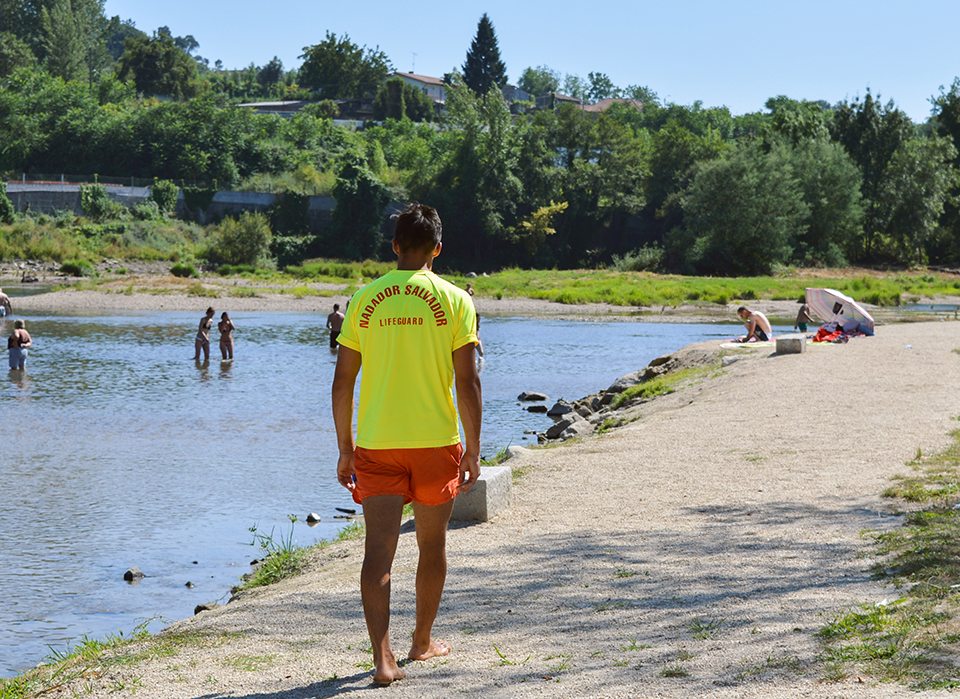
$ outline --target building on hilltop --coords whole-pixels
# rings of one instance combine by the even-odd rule
[[[446,86],[442,78],[438,78],[426,76],[418,75],[411,72],[402,72],[398,71],[390,75],[389,78],[399,77],[412,86],[418,89],[424,94],[441,106],[445,104],[446,98]]]
[[[589,113],[598,114],[603,112],[610,108],[613,104],[620,104],[642,111],[644,106],[642,102],[634,99],[612,98],[607,98],[592,104],[582,106],[583,111]]]

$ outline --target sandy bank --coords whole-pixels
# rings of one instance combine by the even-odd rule
[[[344,308],[348,299],[341,284],[308,284],[299,288],[309,290],[310,294],[298,296],[293,286],[267,288],[246,280],[211,278],[206,277],[199,283],[212,296],[199,296],[186,291],[195,281],[182,280],[168,275],[148,275],[120,279],[101,285],[95,290],[68,289],[13,299],[14,313],[27,316],[31,313],[60,312],[94,313],[104,311],[192,311],[202,313],[210,304],[218,310],[230,311],[330,313],[335,302]],[[475,297],[478,312],[487,316],[521,316],[581,320],[603,319],[649,322],[738,322],[735,311],[739,303],[721,305],[706,303],[673,306],[639,307],[598,304],[571,305],[526,298],[491,298]],[[749,307],[765,313],[777,324],[792,324],[798,309],[796,301],[759,300],[748,302]],[[881,309],[867,306],[879,322],[890,322],[904,318],[899,309]],[[930,303],[960,304],[960,296],[930,299]]]
[[[210,634],[163,657],[149,655],[66,688],[97,697],[113,696],[117,686],[136,687],[137,697],[250,697],[282,699],[335,696],[437,698],[463,695],[489,697],[913,697],[910,689],[851,678],[839,684],[822,684],[814,661],[819,649],[814,633],[836,613],[858,603],[873,603],[898,594],[869,578],[868,543],[859,532],[900,526],[880,493],[920,448],[926,453],[945,447],[959,411],[960,324],[944,322],[884,327],[876,337],[837,346],[818,346],[801,355],[776,356],[767,348],[752,350],[714,378],[640,406],[636,421],[605,436],[553,449],[534,450],[509,463],[518,471],[514,506],[489,523],[455,527],[449,536],[450,570],[435,634],[454,645],[451,657],[408,665],[408,678],[382,691],[370,685],[369,653],[357,586],[363,543],[349,541],[323,550],[307,575],[243,595],[238,601],[174,625],[171,631]],[[393,640],[398,651],[405,652],[413,622],[414,532],[405,525],[394,569]],[[318,465],[317,478],[334,478],[333,465]],[[676,667],[686,676],[663,676]]]

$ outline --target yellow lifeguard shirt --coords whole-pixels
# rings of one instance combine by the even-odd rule
[[[475,309],[471,298],[466,292],[428,271],[394,270],[363,288],[352,297],[338,343],[361,353],[362,359],[357,435],[357,446],[369,449],[387,449],[440,447],[460,443],[458,423],[452,392],[454,374],[452,352],[464,345],[477,342]]]

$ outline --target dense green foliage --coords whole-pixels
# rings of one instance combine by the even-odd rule
[[[301,56],[304,61],[299,73],[300,85],[314,90],[323,98],[341,99],[360,98],[377,91],[390,72],[390,63],[385,54],[377,49],[362,48],[351,42],[347,34],[340,38],[328,31],[325,40],[317,45],[305,47]]]
[[[199,44],[192,36],[174,37],[165,26],[150,34],[103,14],[104,0],[0,2],[0,172],[54,173],[158,180],[151,201],[125,214],[94,188],[84,194],[84,211],[93,222],[157,220],[174,209],[178,180],[190,217],[204,210],[217,189],[271,192],[281,197],[266,214],[272,241],[255,256],[273,255],[285,266],[309,256],[388,257],[386,203],[414,198],[437,207],[444,222],[444,264],[455,269],[616,267],[724,275],[765,273],[781,265],[960,264],[960,79],[932,101],[935,111],[928,124],[918,127],[894,105],[870,94],[837,105],[772,96],[761,111],[734,117],[727,108],[664,103],[646,86],[619,87],[602,71],[563,76],[544,65],[522,71],[519,84],[540,102],[509,103],[498,88],[507,78],[490,17],[483,15],[460,75],[445,76],[447,97],[438,124],[423,124],[435,117],[435,102],[400,78],[387,79],[392,66],[386,55],[328,31],[322,42],[305,48],[301,69],[287,72],[277,57],[265,65],[226,71],[195,54]],[[240,100],[308,97],[313,101],[290,119],[235,107]],[[372,102],[378,122],[357,129],[333,124],[340,108],[332,99]],[[322,230],[307,215],[307,196],[335,196],[338,208]],[[631,98],[596,114],[556,98],[560,91],[584,100]]]

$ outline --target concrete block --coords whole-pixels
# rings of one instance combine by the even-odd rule
[[[512,468],[505,466],[483,467],[477,483],[465,494],[457,495],[451,517],[451,521],[488,521],[498,513],[512,504]]]
[[[776,354],[793,354],[805,352],[806,346],[806,336],[803,334],[789,334],[785,335],[781,335],[776,338]]]

